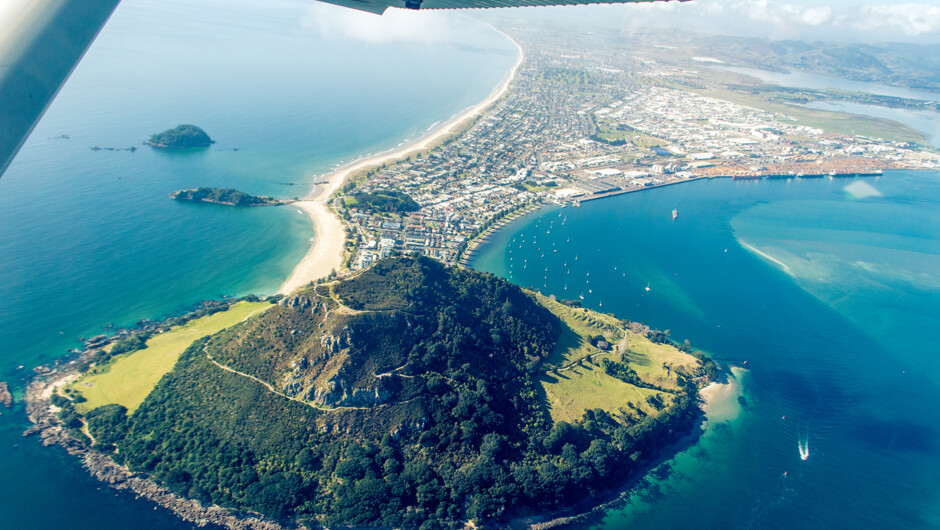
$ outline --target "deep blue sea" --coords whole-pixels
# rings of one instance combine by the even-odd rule
[[[167,198],[173,190],[202,186],[234,187],[246,192],[289,198],[308,194],[312,181],[341,163],[398,146],[486,98],[507,74],[518,56],[514,44],[488,26],[459,15],[395,13],[381,17],[303,0],[246,1],[124,0],[0,181],[0,381],[9,381],[18,399],[36,365],[53,363],[85,337],[104,331],[108,324],[120,326],[177,312],[203,299],[275,292],[315,238],[309,219],[294,208],[242,208],[178,203]],[[186,528],[166,512],[103,488],[81,470],[79,462],[56,448],[41,448],[36,439],[19,436],[27,425],[21,405],[0,415],[0,528]],[[184,123],[200,125],[218,143],[198,152],[158,152],[140,144],[151,134]],[[135,147],[137,152],[90,149]]]
[[[940,528],[940,346],[940,173],[892,170],[879,178],[758,181],[704,180],[583,203],[580,208],[546,208],[515,221],[491,239],[471,265],[561,298],[583,298],[586,306],[649,324],[710,353],[726,367],[735,367],[734,388],[716,403],[702,439],[637,483],[624,500],[591,523],[592,528]],[[801,459],[800,445],[808,445],[808,458]]]

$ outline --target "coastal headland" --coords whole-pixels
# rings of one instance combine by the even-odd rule
[[[563,515],[550,511],[583,500],[586,505],[596,503],[595,494],[616,495],[625,477],[643,473],[678,441],[697,434],[702,415],[698,391],[722,375],[707,357],[645,326],[556,301],[476,271],[447,267],[427,257],[385,259],[362,273],[315,285],[265,302],[244,302],[147,340],[147,345],[109,359],[90,351],[78,361],[37,379],[27,393],[28,411],[35,426],[30,432],[81,457],[91,474],[117,488],[128,489],[174,511],[187,521],[206,520],[232,528],[292,528],[296,513],[300,523],[415,526],[427,519],[496,521],[519,515],[534,523]],[[487,473],[467,474],[478,497],[492,498],[496,504],[426,499],[414,492],[431,482],[451,492],[440,499],[465,498],[471,494],[448,460],[477,453]],[[178,358],[172,370],[143,395],[113,392],[126,387],[122,375],[156,358]],[[448,326],[445,336],[422,331],[445,314],[475,328],[468,336],[460,326]],[[325,457],[337,451],[350,455],[381,449],[384,464],[373,470],[369,460]],[[186,346],[181,333],[190,338],[223,321],[240,323]],[[359,464],[403,488],[365,491],[379,483],[360,473]],[[376,510],[385,504],[421,507],[415,510]],[[510,473],[510,461],[532,469],[532,473]],[[552,466],[576,469],[543,475]],[[516,494],[503,489],[504,483],[517,483]],[[486,477],[495,472],[504,478],[494,482]],[[236,476],[256,476],[247,482],[232,479]],[[439,502],[449,509],[433,515]],[[461,362],[440,363],[441,355]],[[261,462],[281,462],[271,470]],[[199,462],[221,468],[207,471]],[[265,513],[270,519],[244,514]]]

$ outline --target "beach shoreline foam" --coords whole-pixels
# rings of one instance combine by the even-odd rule
[[[345,229],[343,223],[331,206],[332,198],[350,175],[387,163],[403,159],[413,154],[433,148],[449,136],[460,126],[481,115],[508,92],[509,87],[525,57],[522,47],[508,35],[495,28],[516,46],[518,54],[517,60],[505,78],[487,98],[409,145],[353,162],[330,173],[321,181],[316,183],[307,198],[293,203],[304,211],[311,219],[315,233],[313,243],[305,255],[278,290],[279,294],[288,294],[310,282],[324,278],[334,271],[339,272],[342,268],[345,237]]]

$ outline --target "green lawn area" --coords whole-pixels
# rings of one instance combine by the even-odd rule
[[[598,128],[597,136],[603,140],[610,141],[625,140],[629,136],[634,136],[637,134],[633,132],[622,131],[613,129],[606,129]]]
[[[541,295],[537,295],[539,302],[560,318],[564,324],[563,332],[553,352],[546,360],[547,364],[556,367],[562,367],[587,356],[597,354],[601,351],[590,344],[590,336],[603,335],[612,345],[617,345],[623,336],[623,331],[620,321],[615,317],[588,311],[581,308],[572,308]]]
[[[660,138],[644,134],[641,134],[636,136],[632,137],[631,142],[637,147],[641,149],[649,149],[655,147],[661,147],[669,143]]]
[[[608,141],[624,140],[646,136],[642,133],[635,130],[622,130],[606,127],[598,127],[597,136],[602,139]]]
[[[239,302],[227,310],[197,319],[164,333],[153,336],[147,342],[147,348],[118,356],[103,366],[94,368],[69,386],[80,393],[87,401],[76,404],[76,408],[81,414],[100,406],[110,404],[121,404],[131,413],[142,403],[163,376],[172,370],[179,356],[196,339],[218,332],[272,306],[266,302]]]
[[[671,372],[681,367],[686,367],[690,373],[698,363],[697,359],[669,345],[653,343],[644,337],[628,332],[627,335],[625,359],[637,374],[645,381],[667,389],[677,389],[675,376]]]
[[[523,186],[527,189],[526,190],[532,193],[539,193],[549,189],[548,187],[544,186],[536,186],[523,182]]]
[[[637,417],[636,409],[652,416],[658,412],[645,400],[649,395],[659,395],[665,404],[670,404],[674,398],[671,394],[650,389],[640,388],[608,375],[599,364],[606,358],[615,361],[621,360],[620,347],[622,340],[627,354],[624,359],[642,380],[667,389],[677,388],[674,374],[666,370],[663,363],[673,369],[688,365],[690,370],[699,361],[669,345],[655,344],[644,337],[625,329],[616,317],[569,307],[540,295],[536,295],[539,301],[563,321],[564,328],[555,349],[545,362],[548,371],[541,377],[540,382],[553,420],[572,422],[580,419],[586,409],[602,408],[614,417]],[[603,335],[614,347],[610,352],[603,352],[590,344],[590,336]]]
[[[552,419],[556,422],[564,421],[573,422],[580,420],[585,410],[599,408],[608,412],[615,418],[625,415],[631,415],[630,404],[653,416],[656,411],[645,401],[648,395],[663,394],[663,400],[668,402],[671,396],[654,390],[639,388],[607,375],[602,368],[585,362],[574,368],[556,373],[546,373],[540,380],[544,390]]]

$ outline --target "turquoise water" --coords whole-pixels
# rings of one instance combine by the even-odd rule
[[[100,333],[108,323],[121,326],[174,313],[208,297],[274,293],[315,237],[308,218],[293,208],[236,208],[178,203],[166,197],[172,190],[200,186],[234,187],[247,192],[288,198],[307,194],[313,177],[360,156],[390,149],[484,99],[508,72],[517,57],[513,43],[483,24],[456,15],[443,19],[451,34],[415,41],[392,32],[384,39],[382,25],[367,39],[352,38],[342,31],[345,10],[303,1],[254,2],[213,0],[201,2],[128,0],[122,3],[0,182],[0,381],[10,382],[18,398],[36,365],[53,363],[82,337]],[[60,450],[40,448],[36,440],[19,437],[26,425],[21,407],[0,415],[0,526],[7,528],[125,528],[135,525],[150,528],[186,528],[163,511],[100,487]],[[218,142],[206,151],[180,153],[157,152],[140,144],[151,134],[181,123],[196,123]],[[91,151],[93,147],[140,148],[136,151]]]
[[[701,181],[584,203],[581,208],[546,208],[510,224],[484,247],[472,265],[562,298],[584,297],[585,305],[670,331],[675,340],[689,339],[725,365],[737,367],[736,388],[717,403],[702,439],[639,482],[622,502],[589,524],[598,528],[931,528],[940,525],[940,382],[940,358],[935,335],[940,326],[940,173],[895,171],[877,179],[829,179],[747,182],[725,179]],[[809,458],[801,461],[799,444],[809,442]],[[672,208],[679,208],[678,221],[671,220]]]

